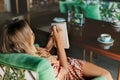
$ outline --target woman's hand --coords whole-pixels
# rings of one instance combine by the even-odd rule
[[[61,32],[62,30],[57,26],[53,26],[53,36],[57,46],[57,44],[60,44],[62,46],[63,46],[63,42],[61,36]]]

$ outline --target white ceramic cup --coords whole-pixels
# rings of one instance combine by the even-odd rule
[[[111,35],[109,34],[101,34],[100,36],[101,40],[105,42],[109,42],[111,38]]]

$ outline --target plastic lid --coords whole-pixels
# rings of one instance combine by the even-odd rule
[[[56,17],[52,20],[55,22],[64,22],[67,21],[63,18],[60,18]]]

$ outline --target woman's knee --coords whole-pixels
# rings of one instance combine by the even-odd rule
[[[86,61],[83,67],[83,74],[87,75],[88,76],[97,76],[110,75],[110,72],[103,68],[91,63],[87,62]]]
[[[104,70],[102,74],[102,76],[106,77],[107,79],[108,80],[113,80],[110,72],[106,70]]]
[[[84,66],[83,64],[83,75],[87,77],[93,77],[102,76],[106,77],[107,80],[112,80],[112,76],[111,76],[110,72],[103,68],[88,62],[85,62]]]
[[[104,76],[111,75],[109,71],[105,69],[102,71],[102,76]]]

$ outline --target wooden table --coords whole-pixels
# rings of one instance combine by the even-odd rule
[[[116,28],[114,27],[109,23],[101,21],[94,20],[88,19],[86,19],[85,22],[85,24],[81,27],[73,25],[70,25],[69,33],[70,43],[84,49],[85,50],[89,50],[90,52],[90,59],[91,57],[90,61],[92,61],[92,52],[94,52],[105,56],[115,60],[120,61],[120,28]],[[102,33],[106,33],[111,35],[112,37],[113,40],[114,38],[114,43],[108,44],[104,44],[97,41],[97,39]],[[118,80],[120,80],[120,70],[119,68],[118,76]],[[85,56],[85,53],[84,54]]]

